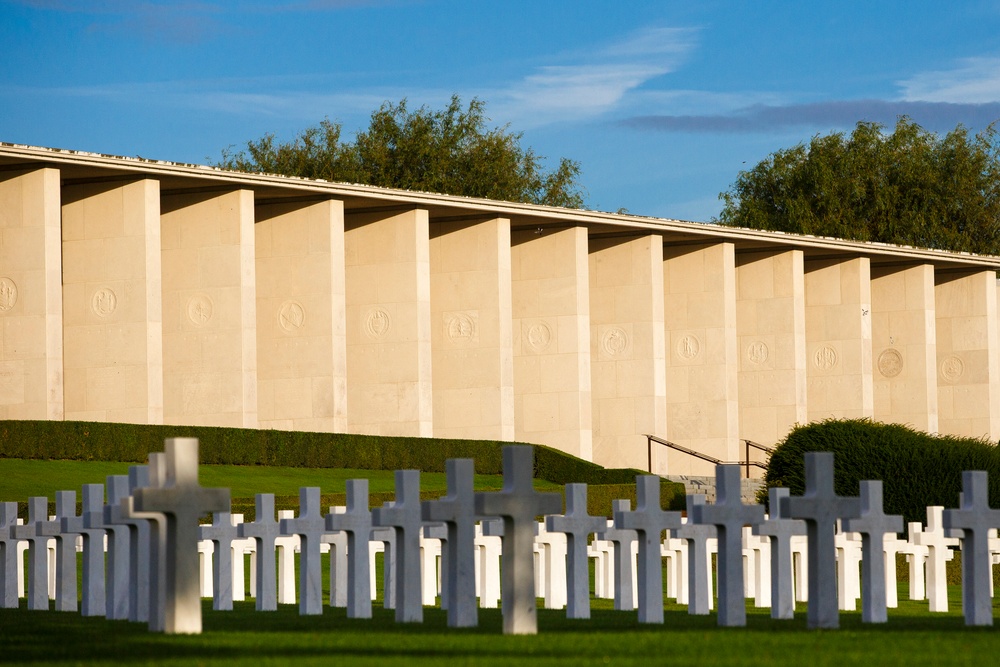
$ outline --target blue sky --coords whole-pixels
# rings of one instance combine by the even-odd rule
[[[0,141],[196,163],[218,160],[223,148],[272,132],[284,140],[327,117],[343,124],[347,138],[366,126],[370,113],[384,101],[407,98],[411,106],[443,107],[453,93],[485,100],[492,123],[524,132],[523,143],[551,159],[567,157],[580,161],[588,208],[691,220],[710,220],[722,208],[717,196],[739,175],[773,151],[831,131],[849,131],[859,119],[891,124],[904,113],[928,129],[944,133],[961,123],[978,132],[1000,116],[1000,2],[767,2],[673,2],[365,0],[0,0]]]

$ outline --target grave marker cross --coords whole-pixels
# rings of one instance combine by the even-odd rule
[[[793,584],[793,565],[791,543],[791,537],[806,534],[806,525],[804,521],[783,517],[781,508],[782,498],[789,498],[789,489],[780,487],[772,487],[769,491],[770,518],[766,521],[753,527],[754,534],[769,537],[771,547],[771,617],[775,619],[790,619],[794,617],[795,603]]]
[[[395,475],[396,499],[394,503],[386,503],[383,507],[374,509],[372,513],[372,524],[394,529],[396,539],[394,545],[395,579],[395,618],[397,622],[422,622],[423,616],[420,563],[421,506],[419,496],[420,472],[416,470],[396,470]]]
[[[688,522],[674,531],[675,536],[686,541],[688,546],[687,563],[688,613],[692,615],[706,615],[710,613],[712,600],[712,577],[710,562],[709,540],[718,538],[716,526],[708,524],[698,524],[693,521],[694,507],[705,505],[707,497],[703,494],[691,494],[686,497]]]
[[[131,494],[120,502],[122,516],[131,520],[144,520],[148,525],[148,562],[143,566],[148,568],[148,626],[151,631],[163,632],[165,628],[164,613],[162,600],[165,583],[165,559],[162,546],[165,544],[166,518],[163,514],[155,512],[140,512],[134,509],[134,498]],[[161,452],[149,453],[148,477],[146,486],[161,487],[166,484],[165,455]]]
[[[859,498],[837,496],[833,489],[834,469],[834,455],[829,452],[806,452],[805,458],[806,486],[804,496],[782,498],[781,511],[786,516],[805,520],[807,527],[808,557],[808,602],[807,623],[810,628],[839,628],[839,615],[835,571],[835,543],[834,538],[837,519],[858,518],[860,511]]]
[[[663,511],[660,502],[660,477],[652,475],[641,475],[636,477],[637,507],[635,511],[615,511],[615,523],[617,527],[636,531],[638,538],[638,619],[640,623],[663,623],[663,594],[661,536],[663,532],[678,528],[682,525],[680,512]]]
[[[299,615],[319,615],[323,612],[322,596],[321,539],[326,530],[326,521],[322,513],[320,487],[300,487],[300,505],[298,517],[291,519],[282,519],[279,524],[283,535],[298,535],[300,539],[299,596]]]
[[[129,584],[130,574],[130,560],[133,549],[132,536],[128,526],[115,520],[112,513],[128,495],[128,477],[123,475],[113,475],[106,478],[107,503],[103,506],[99,525],[104,527],[107,537],[106,576],[106,617],[110,620],[124,620],[129,618],[130,608]],[[96,525],[92,521],[90,527]]]
[[[614,587],[614,609],[618,611],[628,611],[635,608],[635,591],[633,587],[634,562],[632,556],[632,545],[637,542],[638,537],[635,531],[622,528],[613,520],[607,522],[604,530],[598,534],[598,538],[613,543]],[[612,515],[628,511],[632,508],[630,501],[626,499],[614,499],[612,503]]]
[[[562,510],[562,501],[557,493],[537,493],[533,487],[533,449],[529,446],[508,445],[503,448],[503,466],[504,484],[499,493],[476,493],[475,498],[475,512],[481,516],[498,516],[503,520],[504,532],[502,539],[502,609],[504,634],[537,634],[537,618],[534,575],[534,553],[533,549],[537,516],[558,513]]]
[[[30,497],[28,506],[29,518],[25,525],[15,525],[12,530],[12,536],[17,539],[27,541],[30,549],[28,599],[28,610],[49,610],[48,585],[48,560],[47,545],[48,537],[42,534],[39,529],[41,524],[47,520],[48,512],[48,497]]]
[[[346,487],[346,512],[326,515],[326,526],[329,531],[341,530],[347,533],[348,541],[348,575],[347,614],[348,618],[371,618],[372,612],[370,592],[369,543],[372,526],[367,479],[347,480]]]
[[[149,486],[149,466],[130,466],[128,479],[128,492],[117,496],[117,502],[109,505],[105,510],[105,522],[126,526],[128,530],[129,540],[128,592],[128,619],[133,622],[149,622],[149,617],[151,570],[151,528],[148,520],[132,515],[132,495],[137,489]]]
[[[422,517],[424,521],[444,522],[447,534],[444,540],[442,559],[443,578],[442,587],[442,606],[447,609],[449,627],[475,627],[478,622],[477,604],[475,592],[475,522],[473,480],[475,462],[471,459],[448,459],[446,463],[447,495],[440,499],[422,502]]]
[[[238,526],[238,537],[254,539],[256,544],[255,607],[257,611],[273,611],[277,610],[275,547],[275,541],[280,534],[280,526],[275,519],[274,502],[274,494],[255,494],[256,519],[253,523],[244,523]]]
[[[62,527],[65,531],[81,535],[83,544],[82,561],[82,587],[80,605],[80,611],[82,616],[102,616],[105,612],[104,547],[104,529],[91,529],[86,527],[86,515],[91,512],[102,512],[104,489],[101,484],[85,484],[82,488],[82,506],[81,515],[75,516],[75,506],[72,510],[73,514],[62,517]]]
[[[76,509],[76,491],[57,491],[56,496],[56,516],[55,520],[39,522],[38,533],[56,539],[55,603],[55,610],[60,611],[73,612],[77,611],[77,596],[76,539],[77,534],[63,528],[63,519],[74,517]]]
[[[546,517],[546,527],[549,531],[566,533],[567,543],[567,576],[568,580],[567,601],[567,617],[575,619],[590,619],[590,598],[588,556],[587,551],[589,535],[600,531],[606,527],[606,519],[601,516],[590,516],[587,511],[587,484],[567,484],[565,488],[566,498],[566,513],[562,515],[555,515]]]
[[[739,465],[733,464],[721,464],[716,466],[717,499],[714,505],[694,505],[693,510],[693,520],[698,523],[716,525],[718,535],[718,625],[723,626],[744,626],[746,622],[742,540],[743,526],[755,526],[764,520],[764,508],[758,504],[744,505],[742,501]]]
[[[885,515],[883,509],[883,481],[861,481],[860,486],[860,518],[847,518],[842,524],[845,532],[856,532],[862,534],[862,621],[868,623],[886,623],[887,617],[886,575],[885,558],[885,535],[890,534],[894,537],[903,530],[903,518],[899,515]]]
[[[199,526],[199,536],[201,540],[210,540],[214,543],[213,572],[213,609],[229,611],[233,610],[233,541],[238,539],[238,528],[233,524],[231,512],[213,512],[213,524]]]
[[[194,438],[172,438],[165,441],[166,465],[166,486],[159,488],[144,487],[135,492],[134,507],[140,511],[162,512],[166,517],[166,541],[164,549],[166,564],[166,582],[164,594],[165,616],[165,631],[170,634],[179,633],[197,634],[201,632],[201,611],[199,591],[198,536],[199,517],[209,512],[228,511],[230,504],[229,489],[207,489],[198,484],[198,440]]]
[[[0,503],[0,605],[4,608],[15,608],[19,607],[18,596],[18,570],[17,566],[18,556],[17,544],[19,540],[13,536],[13,529],[17,524],[17,502],[10,501]]]
[[[989,549],[989,530],[1000,526],[1000,510],[989,508],[988,474],[984,471],[964,471],[960,508],[944,510],[942,518],[944,529],[960,529],[965,532],[962,541],[963,591],[963,609],[966,625],[989,626],[993,624],[992,603],[989,586],[992,573],[992,567]]]

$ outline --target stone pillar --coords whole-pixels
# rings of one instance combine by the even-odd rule
[[[64,186],[62,193],[63,311],[65,419],[76,420],[162,424],[164,412],[161,282],[159,182],[150,178],[131,181],[103,182]]]
[[[433,353],[433,423],[435,437],[514,440],[514,398],[510,226],[508,218],[498,218],[473,224],[463,221],[430,223],[431,336]]]
[[[997,343],[997,290],[995,273],[990,270],[970,272],[936,272],[935,279],[939,428],[941,433],[964,436],[983,437],[996,441],[1000,435],[1000,360]]]
[[[808,386],[808,420],[815,421],[831,418],[870,418],[874,416],[874,394],[872,370],[872,329],[870,267],[868,257],[806,261],[805,285]]]
[[[659,234],[634,238],[592,239],[589,244],[590,304],[590,349],[592,365],[593,427],[593,460],[607,466],[647,469],[648,461],[646,433],[665,437],[667,430],[663,319],[664,315],[663,242]]]
[[[592,460],[590,314],[589,309],[588,232],[583,226],[539,232],[532,230],[512,232],[512,259],[515,409],[515,436],[517,440],[548,445],[587,460]],[[601,465],[617,467],[616,461],[602,460]]]
[[[912,266],[871,267],[872,331],[874,366],[874,418],[881,422],[905,424],[932,433],[938,431],[937,367],[934,288],[934,268],[930,263]]]
[[[164,415],[165,423],[257,428],[257,361],[254,226],[254,193],[248,189],[222,192],[166,193],[162,199],[163,283]]]
[[[256,312],[259,424],[261,428],[324,432],[346,432],[347,428],[346,280],[344,258],[344,215],[342,202],[326,200],[292,203],[263,203],[256,206],[255,242],[256,264]]]
[[[739,420],[737,347],[736,270],[734,245],[729,242],[707,245],[667,246],[665,250],[664,281],[665,302],[667,439],[678,444],[726,462],[739,461]],[[656,473],[714,475],[714,465],[678,451],[655,447]]]
[[[422,209],[348,214],[345,225],[347,300],[348,398],[348,426],[352,432],[383,435],[404,435],[429,437],[433,435],[429,232],[428,212]]]
[[[803,253],[799,250],[741,253],[737,255],[737,318],[739,373],[740,437],[771,446],[786,435],[796,423],[805,423],[807,418],[805,304]]]
[[[58,169],[42,168],[37,170],[0,172],[0,419],[62,420],[64,415],[63,394],[63,321],[61,265],[60,173]]]

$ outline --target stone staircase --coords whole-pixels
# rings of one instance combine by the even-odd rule
[[[671,481],[684,484],[686,494],[705,494],[708,503],[714,503],[716,498],[715,476],[708,476],[669,475],[665,477]],[[756,478],[754,479],[741,479],[742,488],[740,493],[744,503],[755,503],[758,490],[765,485],[763,479]]]

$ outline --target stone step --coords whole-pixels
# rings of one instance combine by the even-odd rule
[[[714,503],[716,498],[716,480],[714,476],[670,475],[666,477],[671,481],[684,484],[686,494],[704,494],[708,503]],[[744,503],[752,503],[756,501],[757,493],[764,485],[764,480],[759,478],[741,479],[741,496]]]

